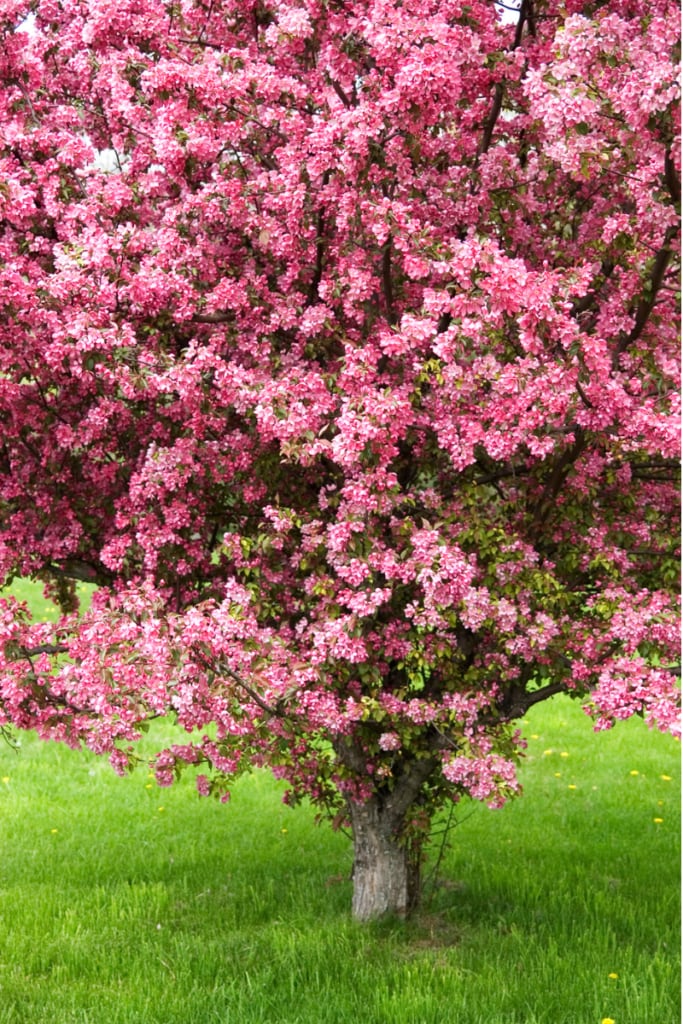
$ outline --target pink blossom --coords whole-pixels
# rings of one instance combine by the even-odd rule
[[[392,751],[400,749],[401,745],[401,740],[397,733],[393,732],[386,733],[382,733],[379,738],[378,743],[381,750],[386,751]]]
[[[198,775],[196,778],[196,787],[199,794],[203,796],[210,796],[211,788],[209,779],[204,775]]]

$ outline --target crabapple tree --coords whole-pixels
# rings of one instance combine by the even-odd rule
[[[158,753],[155,774],[163,786],[193,764],[199,792],[227,798],[231,778],[263,765],[289,784],[286,800],[307,797],[355,838],[353,913],[360,919],[411,909],[419,893],[419,867],[433,812],[465,794],[497,806],[518,789],[515,770],[524,745],[514,724],[535,703],[564,691],[582,701],[600,730],[636,713],[666,731],[676,727],[677,464],[678,5],[668,0],[523,0],[517,11],[482,0],[4,0],[0,14],[0,580],[39,578],[61,607],[59,622],[38,623],[10,596],[0,602],[0,722],[109,755],[117,771],[127,770],[146,721],[165,714],[187,731],[186,740]],[[78,580],[97,585],[90,607],[78,612]]]

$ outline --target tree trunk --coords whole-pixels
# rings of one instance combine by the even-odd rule
[[[365,921],[388,914],[404,916],[414,909],[419,899],[421,844],[401,842],[395,816],[386,810],[382,811],[379,801],[375,798],[361,804],[350,802],[349,806],[353,832],[354,852],[352,913],[356,920]]]

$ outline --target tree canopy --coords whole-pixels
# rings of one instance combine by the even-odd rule
[[[676,729],[678,444],[679,11],[671,0],[524,0],[516,13],[485,0],[5,0],[0,15],[0,580],[40,578],[63,611],[57,624],[38,623],[11,597],[0,601],[0,721],[108,754],[121,772],[147,719],[169,714],[193,735],[156,758],[157,779],[168,785],[187,762],[198,767],[198,791],[226,797],[230,778],[265,764],[339,823],[351,820],[356,840],[356,915],[406,908],[415,892],[420,848],[435,808],[466,793],[496,806],[518,789],[514,767],[524,747],[514,723],[534,704],[562,691],[582,700],[600,730],[636,713],[663,729]],[[78,580],[96,584],[91,607],[78,613]]]

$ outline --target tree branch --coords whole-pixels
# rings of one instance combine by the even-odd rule
[[[500,80],[495,87],[492,107],[486,122],[479,150],[478,156],[484,155],[490,147],[494,129],[501,112],[504,94],[504,84]]]
[[[192,650],[193,655],[202,665],[206,670],[214,674],[220,673],[229,677],[264,711],[272,717],[276,717],[281,718],[285,717],[281,708],[277,706],[273,707],[268,704],[244,679],[222,661],[213,664],[200,653],[195,646]]]
[[[477,160],[488,151],[492,142],[493,134],[501,112],[505,90],[505,85],[503,81],[499,81],[495,87],[492,107],[484,127],[484,131],[477,155]],[[535,27],[533,13],[533,0],[522,0],[514,38],[510,51],[515,51],[521,44],[523,37],[525,25],[528,25],[531,34],[535,35]]]
[[[567,692],[568,688],[566,683],[561,681],[550,683],[534,691],[526,692],[523,686],[516,687],[496,704],[497,715],[485,714],[478,717],[475,724],[483,726],[493,725],[500,722],[506,722],[523,717],[527,710],[534,705],[544,701],[558,694]]]
[[[673,203],[676,207],[680,203],[681,197],[681,183],[673,159],[671,148],[668,148],[665,155],[664,171],[665,181]]]
[[[324,212],[322,205],[318,209],[316,220],[316,256],[313,276],[309,285],[305,302],[306,308],[314,305],[318,300],[318,288],[322,279],[326,244],[325,232],[326,228]],[[329,169],[323,173],[322,184],[323,189],[329,182],[331,174]]]
[[[616,265],[613,261],[606,259],[601,263],[599,275],[602,277],[602,281],[596,288],[589,291],[583,296],[575,301],[572,306],[572,316],[577,318],[586,312],[592,309],[594,310],[598,300],[600,290],[610,278],[614,272]]]
[[[337,81],[327,74],[327,80],[335,92],[346,108],[350,108],[356,105],[346,93],[338,81]]]
[[[393,327],[397,322],[397,316],[394,307],[394,298],[392,276],[392,237],[390,234],[382,248],[382,283],[386,309],[387,320]]]
[[[216,311],[218,312],[203,314],[196,314],[191,318],[191,322],[203,324],[226,324],[235,322],[235,314],[231,311]]]
[[[630,333],[622,332],[613,355],[612,363],[613,369],[618,369],[620,356],[640,338],[650,318],[668,266],[674,253],[671,243],[678,232],[678,227],[671,226],[666,231],[663,244],[655,259],[651,274],[643,290],[643,294],[635,309],[635,321]]]
[[[68,653],[69,647],[63,644],[43,644],[30,648],[23,646],[19,648],[22,657],[30,658],[44,654],[55,655],[55,654]]]
[[[439,763],[438,759],[429,757],[416,760],[409,766],[407,771],[396,779],[396,785],[386,802],[386,809],[393,821],[398,824],[402,823],[406,813],[417,797],[423,785],[436,769]]]
[[[95,585],[105,585],[110,582],[112,575],[101,567],[97,567],[78,559],[68,559],[60,566],[50,563],[44,571],[57,578],[70,579]]]
[[[544,701],[557,694],[567,692],[567,684],[561,680],[547,685],[537,690],[521,694],[513,693],[511,704],[507,708],[504,701],[501,710],[504,710],[506,720],[523,717],[527,710],[536,704]]]
[[[579,425],[575,429],[575,442],[563,452],[556,462],[536,509],[534,517],[534,529],[538,529],[545,521],[558,494],[571,468],[584,451],[587,443],[584,431]]]

